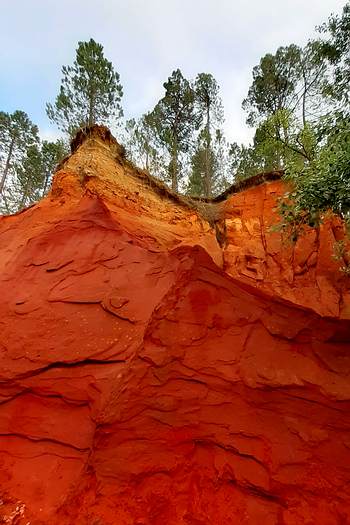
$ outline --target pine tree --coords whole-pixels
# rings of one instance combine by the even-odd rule
[[[187,152],[192,141],[193,131],[199,127],[199,119],[195,109],[195,96],[194,91],[189,81],[183,77],[181,71],[177,68],[164,84],[165,91],[165,95],[157,104],[154,109],[148,116],[148,124],[155,130],[159,140],[166,148],[170,156],[170,162],[168,166],[172,189],[177,192],[180,174],[180,154]]]
[[[206,182],[206,170],[208,165],[207,154],[207,143],[205,129],[199,134],[196,148],[191,158],[190,174],[186,190],[186,193],[192,196],[202,197],[211,197],[221,193],[233,182],[228,169],[229,163],[229,147],[221,129],[216,129],[213,135],[211,146],[209,150],[209,160],[211,172],[210,191],[210,195],[208,196]]]
[[[44,178],[43,177],[42,195],[45,195],[47,193],[51,180],[52,175],[55,169],[59,163],[68,153],[68,145],[61,139],[59,139],[55,142],[43,141],[41,147],[42,167]]]
[[[63,76],[59,92],[54,104],[47,104],[46,109],[48,117],[63,131],[72,136],[80,127],[97,123],[102,124],[110,124],[112,119],[117,119],[122,116],[121,100],[123,93],[119,75],[114,69],[112,63],[105,58],[102,45],[90,38],[90,42],[79,42],[76,52],[76,58],[72,66],[63,66],[62,71]]]
[[[18,110],[11,114],[0,112],[0,164],[2,173],[0,181],[0,196],[4,197],[4,191],[9,177],[14,175],[15,168],[23,159],[29,147],[39,142],[38,129],[31,121],[25,112]]]
[[[326,86],[326,93],[339,103],[342,111],[349,118],[350,86],[350,4],[348,0],[344,6],[341,15],[331,15],[327,22],[317,29],[324,34],[324,38],[320,41],[316,41],[321,58],[326,59],[331,70],[330,77]]]
[[[41,144],[36,134],[34,134],[35,139],[22,144],[22,149],[14,151],[12,160],[10,163],[9,176],[7,180],[6,186],[1,196],[0,211],[6,214],[13,213],[37,201],[47,193],[51,177],[57,165],[68,152],[67,146],[63,140],[59,139],[55,142],[43,141]],[[2,162],[6,167],[6,161]]]
[[[229,150],[230,148],[222,130],[220,129],[216,129],[214,143],[213,147],[213,151],[215,159],[215,170],[214,177],[212,183],[212,191],[214,195],[218,195],[227,189],[233,182],[233,176],[229,168]]]
[[[263,171],[263,165],[255,146],[247,146],[243,144],[239,145],[235,142],[230,145],[228,160],[229,169],[235,182],[237,182],[255,175],[261,171]]]
[[[197,146],[191,158],[191,162],[190,169],[191,169],[187,186],[186,193],[191,196],[201,197],[205,197],[205,181],[207,161],[206,156],[206,149],[201,138],[199,138]],[[213,168],[214,159],[210,159],[211,161],[211,167]]]
[[[223,114],[223,108],[221,100],[219,96],[219,87],[215,79],[211,74],[202,73],[197,75],[194,86],[195,90],[195,97],[200,116],[204,125],[201,135],[204,143],[204,154],[203,191],[205,197],[209,197],[213,194],[214,161],[215,157],[212,146],[212,131],[222,124],[224,119]]]
[[[36,144],[29,147],[27,151],[26,156],[21,164],[18,166],[16,171],[19,194],[18,209],[21,209],[30,204],[40,199],[42,193],[42,189],[44,185],[45,178],[42,155],[39,147]]]
[[[259,65],[253,67],[253,81],[249,89],[247,97],[242,103],[243,109],[248,110],[248,116],[247,123],[252,126],[258,122],[272,115],[278,111],[284,109],[290,109],[296,105],[298,97],[297,90],[298,81],[300,77],[299,67],[301,56],[301,52],[300,48],[293,44],[286,47],[279,47],[275,55],[267,54],[261,58]]]
[[[133,119],[126,121],[125,128],[126,137],[125,142],[128,156],[134,163],[161,179],[164,168],[161,157],[157,147],[157,143],[155,131],[148,119],[148,114],[144,115],[137,121]]]

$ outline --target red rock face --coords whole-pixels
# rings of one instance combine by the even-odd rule
[[[278,209],[278,200],[286,190],[281,180],[258,186],[231,196],[223,205],[226,222],[227,244],[224,253],[225,268],[229,275],[252,284],[270,295],[279,297],[298,305],[310,308],[323,316],[350,319],[350,306],[349,279],[340,271],[340,267],[345,265],[344,261],[335,260],[334,247],[336,242],[344,239],[344,228],[338,219],[330,218],[317,230],[308,228],[295,244],[273,231],[273,226],[279,222]]]
[[[94,131],[57,173],[51,195],[37,205],[17,215],[0,219],[1,273],[0,334],[0,523],[27,525],[210,525],[333,525],[350,523],[350,327],[344,304],[348,285],[327,253],[327,237],[334,226],[326,225],[319,235],[312,231],[294,247],[284,247],[278,235],[270,232],[274,198],[282,191],[280,182],[265,184],[229,198],[224,204],[227,238],[224,249],[217,243],[214,229],[194,210],[151,187],[150,181],[119,158],[116,144]],[[323,276],[334,292],[325,292]],[[330,300],[334,293],[338,298],[338,310]]]

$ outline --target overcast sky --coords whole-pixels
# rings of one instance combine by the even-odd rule
[[[186,77],[194,78],[198,72],[210,72],[219,82],[225,109],[225,129],[229,141],[248,142],[252,133],[247,127],[241,105],[251,82],[251,70],[267,52],[274,52],[278,46],[293,43],[303,45],[314,32],[314,27],[325,21],[332,12],[340,12],[346,1],[339,0],[0,0],[1,31],[0,36],[0,110],[12,112],[16,109],[25,110],[39,127],[43,136],[49,138],[54,137],[58,130],[47,120],[44,103],[54,100],[59,88],[62,66],[73,62],[78,41],[94,39],[104,45],[105,55],[119,72],[124,89],[123,107],[127,117],[137,117],[151,109],[163,93],[162,84],[175,68],[180,68]]]

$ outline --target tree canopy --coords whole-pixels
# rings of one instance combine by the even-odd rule
[[[281,202],[281,228],[294,238],[302,232],[305,224],[317,226],[330,210],[350,222],[349,182],[350,178],[350,118],[349,111],[350,77],[350,5],[347,1],[341,15],[332,15],[327,22],[320,27],[318,37],[309,41],[303,49],[293,45],[278,49],[275,55],[266,55],[253,70],[253,81],[243,105],[248,113],[248,124],[257,126],[253,144],[249,151],[250,164],[256,163],[265,169],[283,168],[292,189]],[[243,173],[248,150],[240,149],[238,145],[232,151],[237,173]]]
[[[189,81],[184,77],[179,69],[175,70],[164,84],[165,93],[148,116],[147,120],[151,127],[155,129],[159,140],[166,148],[170,156],[170,160],[168,168],[171,182],[171,186],[174,191],[178,191],[179,178],[180,174],[180,155],[188,150],[191,144],[193,134],[193,130],[197,129],[199,125],[199,119],[195,109],[195,93]]]
[[[11,114],[0,112],[0,166],[1,170],[0,191],[0,212],[5,214],[17,211],[41,198],[48,190],[51,176],[57,164],[67,154],[67,147],[63,140],[57,140],[56,142],[40,141],[38,128],[32,122],[26,113],[21,111],[16,111]]]
[[[102,45],[91,39],[87,42],[79,42],[76,52],[76,58],[72,66],[62,66],[62,79],[60,89],[54,104],[48,103],[46,109],[48,117],[63,131],[72,137],[80,127],[97,123],[110,125],[115,119],[119,119],[122,115],[121,100],[123,93],[119,75],[114,69],[112,63],[105,58]]]

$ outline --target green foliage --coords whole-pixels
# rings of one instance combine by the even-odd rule
[[[293,238],[297,237],[305,224],[312,226],[318,226],[328,212],[331,211],[340,216],[346,221],[350,221],[350,123],[348,119],[337,121],[330,131],[325,143],[315,151],[314,157],[302,166],[292,163],[288,164],[286,170],[287,179],[292,185],[292,190],[281,203],[282,229],[291,232]]]
[[[163,158],[159,150],[155,130],[149,120],[148,115],[143,115],[138,121],[131,119],[125,122],[125,133],[126,135],[125,142],[127,154],[130,160],[142,168],[148,171],[153,175],[163,179],[166,178],[165,169]]]
[[[196,101],[201,117],[205,124],[205,128],[216,127],[223,123],[224,118],[223,105],[219,93],[220,89],[218,83],[212,75],[208,73],[199,73],[194,82],[194,86]]]
[[[230,146],[228,143],[222,130],[220,129],[216,129],[215,134],[215,138],[214,142],[213,147],[215,158],[215,171],[214,176],[212,182],[212,194],[217,195],[221,193],[227,189],[233,182],[233,178],[231,172],[229,168],[229,161],[228,163]]]
[[[344,110],[348,113],[348,107],[350,99],[349,93],[350,77],[350,3],[348,0],[344,7],[341,15],[332,15],[327,22],[318,29],[325,37],[318,42],[319,48],[319,54],[327,60],[332,69],[325,87],[326,94],[339,102]]]
[[[0,206],[0,212],[5,213],[13,213],[37,201],[47,192],[52,174],[56,166],[68,152],[67,146],[62,139],[52,142],[44,141],[40,143],[37,133],[37,127],[32,125],[27,117],[23,120],[21,117],[21,123],[25,122],[25,130],[30,133],[24,134],[22,127],[20,136],[17,134],[20,138],[13,149],[6,180],[1,197]],[[3,162],[3,167],[6,168],[8,162]],[[8,153],[5,159],[9,159]]]
[[[252,146],[239,145],[234,142],[231,146],[230,153],[231,169],[235,176],[236,181],[255,175],[259,172],[285,169],[287,165],[292,164],[301,168],[314,155],[314,151],[316,147],[316,136],[312,128],[308,123],[302,128],[298,123],[292,112],[286,109],[278,111],[260,123],[256,129]]]
[[[204,187],[206,163],[206,151],[204,147],[199,143],[191,159],[191,170],[188,183],[186,190],[186,193],[191,196],[205,196],[205,187]],[[212,153],[210,161],[214,162]]]
[[[299,77],[299,81],[297,87],[297,95],[298,97],[296,105],[293,109],[293,113],[300,118],[302,127],[309,122],[314,124],[329,111],[328,103],[324,96],[324,87],[327,77],[327,66],[325,58],[322,53],[320,43],[314,40],[308,42],[304,48],[300,50],[300,62],[297,67]]]
[[[61,138],[54,142],[44,141],[40,144],[31,145],[27,150],[26,155],[21,164],[17,166],[16,173],[16,188],[18,195],[17,202],[14,203],[18,210],[39,200],[47,191],[49,187],[52,175],[57,165],[67,154],[67,146]]]
[[[294,239],[306,224],[317,226],[330,210],[350,222],[349,88],[350,84],[350,4],[347,0],[341,15],[332,15],[319,30],[319,38],[310,41],[302,48],[293,44],[278,48],[275,54],[267,53],[254,68],[252,82],[243,104],[249,125],[255,127],[254,139],[250,145],[227,144],[222,132],[224,114],[218,83],[210,73],[199,73],[193,81],[186,80],[179,69],[175,70],[164,84],[164,95],[150,112],[137,119],[130,119],[125,124],[126,145],[130,159],[172,185],[173,190],[184,189],[192,195],[210,197],[224,190],[233,176],[237,181],[261,172],[282,169],[291,189],[280,204],[282,221],[279,227]],[[111,124],[122,116],[121,99],[123,94],[119,76],[112,64],[105,58],[102,45],[91,39],[87,42],[78,42],[74,64],[62,68],[62,81],[55,102],[46,106],[48,118],[71,137],[79,127],[96,123]],[[9,213],[29,204],[47,192],[54,168],[67,151],[63,141],[40,143],[37,129],[24,112],[17,111],[12,114],[0,112],[0,209]]]
[[[200,177],[202,180],[197,182],[198,190],[201,186],[201,194],[208,198],[213,194],[215,182],[214,180],[215,174],[215,165],[216,159],[212,143],[213,139],[212,135],[214,130],[223,123],[224,118],[222,101],[219,95],[219,86],[214,78],[211,74],[201,73],[197,75],[194,85],[196,103],[198,110],[198,115],[202,123],[202,128],[200,132],[199,140],[203,144],[195,154],[195,164],[192,163],[192,172],[191,179]]]
[[[228,160],[230,173],[232,174],[235,181],[243,180],[257,174],[260,170],[261,172],[259,159],[258,159],[256,150],[251,146],[246,146],[243,144],[239,145],[235,142],[230,145]]]
[[[247,121],[249,125],[253,125],[260,120],[270,116],[279,110],[291,108],[296,103],[297,97],[297,85],[299,77],[298,64],[299,66],[301,52],[300,48],[293,44],[287,47],[279,47],[275,55],[267,54],[261,59],[259,64],[253,68],[253,82],[249,89],[247,97],[243,102],[242,106],[248,113],[248,117]]]
[[[312,125],[307,122],[303,125],[299,122],[291,111],[284,109],[276,112],[260,124],[257,129],[254,139],[254,147],[263,164],[263,169],[268,171],[274,169],[282,169],[292,162],[302,166],[313,158],[317,144],[317,138]]]
[[[113,119],[117,119],[122,116],[122,109],[120,103],[123,93],[119,75],[114,69],[112,64],[104,57],[103,46],[90,38],[90,42],[79,42],[76,52],[76,58],[72,66],[63,66],[62,71],[63,76],[59,92],[54,104],[47,104],[46,109],[48,117],[63,131],[73,136],[80,127],[97,123],[102,124],[110,124]]]
[[[195,93],[189,81],[183,77],[181,71],[177,68],[164,84],[165,91],[165,95],[157,104],[147,118],[149,125],[154,129],[159,141],[167,150],[170,156],[169,168],[169,174],[171,178],[171,183],[173,191],[178,191],[178,185],[180,174],[179,163],[181,154],[187,152],[191,144],[194,130],[199,128],[199,119],[195,109]]]
[[[281,222],[278,226],[291,240],[295,240],[307,224],[316,227],[330,211],[340,216],[350,223],[350,122],[348,109],[350,78],[350,5],[348,1],[341,15],[332,17],[319,29],[324,38],[311,41],[302,49],[293,45],[278,49],[275,55],[265,55],[253,71],[253,81],[243,105],[248,112],[248,124],[257,126],[252,146],[248,147],[233,144],[230,151],[231,163],[238,179],[249,176],[256,170],[267,171],[278,168],[285,169],[285,177],[291,189],[280,202]]]
[[[323,89],[326,72],[325,60],[320,51],[320,42],[309,42],[303,49],[293,45],[279,48],[275,55],[268,54],[261,59],[260,64],[253,69],[253,82],[242,105],[248,112],[247,122],[251,125],[257,125],[253,143],[249,148],[243,147],[239,150],[236,145],[233,157],[236,163],[236,170],[238,178],[244,178],[251,175],[254,170],[267,171],[282,169],[291,164],[303,167],[313,158],[319,137],[316,128],[319,121],[326,113],[328,108],[323,96]],[[240,159],[236,160],[239,153]]]
[[[348,247],[348,243],[343,239],[343,240],[336,241],[334,245],[334,259],[342,263],[340,270],[343,273],[348,276],[350,276],[350,251]]]
[[[226,170],[223,160],[226,154],[222,132],[218,141],[218,128],[223,122],[223,108],[219,93],[219,86],[211,74],[203,73],[198,74],[194,82],[185,79],[180,70],[175,70],[164,85],[165,94],[152,111],[144,115],[138,121],[131,119],[126,122],[125,129],[127,151],[130,159],[171,185],[174,190],[178,191],[179,187],[194,195],[212,195],[225,185],[223,175]]]
[[[44,195],[46,194],[49,188],[51,181],[52,175],[55,169],[61,160],[67,155],[69,151],[67,143],[62,139],[58,139],[56,142],[43,141],[41,145],[41,156],[42,170],[44,178],[43,182],[42,193]]]
[[[11,210],[9,203],[9,199],[12,187],[16,178],[16,173],[26,156],[28,149],[38,144],[39,140],[38,133],[38,129],[31,121],[26,113],[22,111],[16,111],[11,114],[0,112],[0,168],[1,172],[0,185],[0,212],[9,213]]]
[[[229,185],[228,175],[227,171],[228,145],[222,133],[218,128],[215,133],[211,147],[209,151],[210,158],[209,159],[211,170],[211,187],[210,196],[214,196],[223,192]],[[199,135],[196,148],[191,158],[191,168],[188,183],[186,189],[188,195],[200,197],[208,197],[206,182],[206,171],[208,163],[205,132]]]
[[[26,155],[21,164],[17,168],[16,172],[18,188],[20,197],[18,203],[18,209],[21,209],[27,205],[38,200],[41,196],[45,178],[42,155],[38,145],[31,145],[27,150]]]

